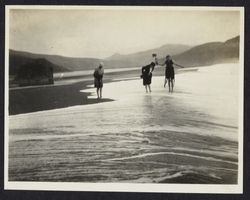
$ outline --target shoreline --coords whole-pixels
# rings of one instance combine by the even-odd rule
[[[80,92],[81,90],[90,89],[89,85],[93,85],[93,79],[92,75],[85,75],[80,78],[70,77],[65,78],[63,81],[59,81],[54,85],[44,85],[12,88],[9,88],[9,116],[15,115],[43,111],[56,109],[70,107],[70,106],[85,105],[100,103],[114,101],[114,99],[108,98],[101,99],[89,98],[90,94],[89,92]],[[139,80],[141,69],[134,70],[118,72],[110,72],[105,74],[104,81],[104,91],[105,89],[105,84],[113,82],[117,82],[125,80]],[[164,69],[163,67],[159,67],[153,76],[162,75]]]
[[[84,92],[80,92],[80,90],[87,89],[88,84],[89,86],[94,81],[83,81],[70,85],[61,85],[54,87],[50,87],[28,88],[20,90],[11,90],[9,96],[9,116],[15,115],[50,110],[69,107],[79,105],[85,105],[99,103],[110,101],[114,100],[106,98],[104,99],[89,99],[88,97],[91,93]]]
[[[64,77],[64,79],[60,81],[55,81],[56,84],[52,85],[42,85],[22,87],[13,88],[9,88],[9,116],[30,113],[63,108],[80,105],[86,105],[106,102],[115,101],[111,98],[98,99],[93,97],[90,92],[80,92],[83,90],[89,89],[94,87],[88,87],[93,85],[93,79],[92,75],[85,75],[81,77]],[[105,89],[105,84],[114,82],[134,80],[140,80],[141,69],[133,69],[133,70],[114,72],[109,72],[105,74],[104,79],[104,91]],[[174,70],[176,75],[198,71],[199,68],[203,68],[203,66],[199,67],[179,69]],[[165,67],[158,66],[160,67],[155,68],[153,75],[153,79],[158,76],[164,76]],[[142,84],[141,85],[143,91],[144,88]],[[91,98],[87,97],[91,96]]]

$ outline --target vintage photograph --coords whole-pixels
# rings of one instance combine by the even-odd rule
[[[244,8],[240,7],[177,7],[159,6],[155,7],[139,6],[6,6],[5,85],[5,189],[97,191],[176,192],[209,193],[242,193],[243,175],[243,136]]]

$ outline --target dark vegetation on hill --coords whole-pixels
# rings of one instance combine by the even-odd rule
[[[42,59],[41,58],[46,60],[49,61],[46,57],[45,55],[35,54],[24,52],[12,50],[9,50],[9,74],[12,75],[16,75],[18,72],[20,67],[28,63],[34,62],[34,60],[38,59]],[[52,65],[53,69],[54,72],[69,71],[69,70],[61,65],[58,64],[50,61],[53,66]]]
[[[53,72],[54,64],[50,63],[50,62],[43,58],[39,59],[33,59],[29,62],[20,66],[18,70],[17,74],[12,83],[20,86],[39,85],[48,84],[52,84],[54,83],[53,76]]]

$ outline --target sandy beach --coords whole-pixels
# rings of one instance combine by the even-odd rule
[[[17,90],[11,90],[9,126],[9,181],[41,181],[86,182],[171,183],[237,184],[238,172],[238,160],[239,80],[239,64],[221,64],[212,66],[193,69],[187,73],[177,73],[174,92],[170,93],[163,86],[164,81],[160,70],[153,76],[152,87],[152,93],[146,93],[140,78],[128,78],[138,75],[133,72],[123,76],[116,74],[106,76],[102,103],[97,103],[92,80],[76,82],[56,86],[25,89],[21,92]],[[33,97],[35,103],[42,99],[40,104],[29,102],[27,108],[23,106],[27,97]]]

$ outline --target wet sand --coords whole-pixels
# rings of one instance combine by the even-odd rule
[[[174,93],[168,93],[163,86],[162,77],[153,77],[152,93],[145,93],[140,80],[127,80],[107,83],[105,87],[104,98],[110,97],[113,101],[100,104],[78,105],[60,109],[10,116],[9,137],[9,181],[44,181],[77,182],[165,183],[237,184],[238,172],[238,132],[237,113],[233,115],[229,112],[236,113],[233,109],[223,113],[219,112],[229,106],[233,107],[237,101],[237,95],[233,95],[236,89],[230,86],[230,91],[225,91],[235,77],[229,73],[225,78],[225,72],[218,76],[218,81],[222,82],[222,87],[209,92],[210,86],[199,89],[197,82],[203,83],[204,77],[211,78],[215,81],[214,76],[209,73],[213,68],[206,71],[199,71],[200,75],[196,78],[197,72],[181,74],[176,77],[176,85]],[[80,93],[87,93],[91,95],[95,90],[91,88],[87,89],[78,88]],[[190,78],[197,80],[194,85],[188,85]],[[212,94],[222,94],[216,98]],[[203,92],[206,88],[207,92]]]
[[[9,114],[12,115],[55,109],[69,107],[69,106],[84,105],[111,101],[114,99],[108,98],[99,99],[93,98],[87,98],[91,94],[87,92],[78,92],[81,90],[87,89],[89,85],[93,84],[93,78],[92,74],[87,73],[85,76],[84,72],[80,77],[73,73],[74,76],[70,76],[66,75],[59,79],[59,75],[56,76],[54,85],[35,86],[11,88],[9,91]],[[139,67],[137,70],[133,69],[128,71],[112,72],[112,70],[106,70],[110,72],[105,73],[104,80],[104,91],[106,83],[115,82],[122,80],[130,80],[139,79],[141,73],[141,69]],[[164,67],[157,67],[154,73],[154,76],[164,74]]]
[[[93,79],[92,75],[84,75],[80,77],[64,77],[64,79],[56,79],[55,85],[34,86],[29,87],[15,88],[11,88],[9,92],[9,114],[14,115],[23,113],[27,113],[39,111],[55,109],[78,105],[83,105],[113,101],[109,98],[100,99],[92,98],[87,98],[90,94],[87,92],[79,92],[79,91],[87,88],[87,86],[93,84]],[[134,70],[126,72],[112,72],[105,74],[104,81],[104,90],[105,88],[105,84],[110,82],[114,82],[113,78],[114,79],[120,79],[132,77],[139,77],[140,70]]]

